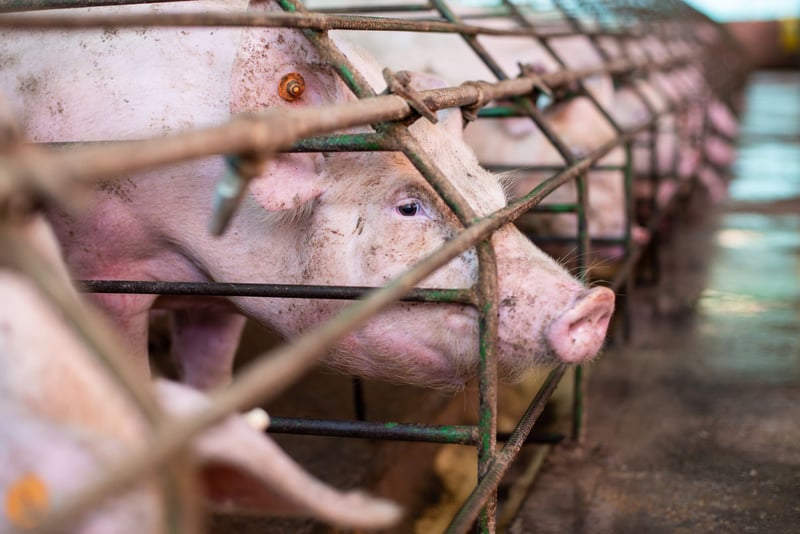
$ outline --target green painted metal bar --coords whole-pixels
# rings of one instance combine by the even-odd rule
[[[507,164],[485,163],[480,163],[484,168],[493,172],[511,172],[515,171],[538,172],[549,172],[553,173],[561,171],[565,169],[567,165],[521,165]],[[602,164],[595,164],[591,166],[591,170],[610,171],[624,171],[624,165]]]
[[[44,14],[33,16],[23,13],[15,14],[14,21],[4,17],[0,18],[0,27],[19,30],[62,28],[77,29],[112,27],[120,28],[157,27],[280,27],[325,31],[334,30],[448,33],[470,35],[515,36],[538,37],[535,32],[524,29],[504,29],[423,19],[411,20],[370,16],[336,15],[316,11],[304,13],[301,17],[291,13],[198,13],[184,14],[162,13],[152,14],[148,13],[115,15],[94,15],[83,17]],[[0,4],[0,14],[31,10]],[[573,32],[549,32],[548,37],[573,36]],[[598,34],[624,37],[632,35],[629,31]],[[133,2],[121,1],[120,5],[134,3],[151,3],[146,0]],[[63,4],[59,7],[75,7]],[[153,4],[161,0],[152,0]]]
[[[365,3],[361,5],[346,5],[330,7],[320,7],[313,10],[316,13],[358,14],[372,13],[401,12],[415,12],[432,11],[431,7],[428,3],[414,4],[371,4]]]
[[[353,134],[320,136],[312,137],[301,140],[294,144],[290,150],[292,152],[335,152],[358,151],[394,151],[399,150],[396,141],[382,134],[370,133],[364,133],[362,134]]]
[[[633,192],[634,171],[633,160],[633,150],[632,143],[630,142],[624,146],[625,154],[625,167],[624,180],[625,202],[625,215],[626,223],[625,228],[624,243],[626,258],[630,257],[633,253],[634,245],[632,231],[633,225],[636,224],[635,217],[635,200]],[[634,289],[633,277],[629,273],[626,278],[625,287],[622,293],[623,297],[623,315],[622,319],[623,339],[626,343],[631,340],[632,326],[632,312],[631,307],[632,293]]]
[[[431,425],[388,422],[350,421],[342,420],[271,417],[267,432],[272,433],[286,433],[304,435],[321,435],[343,437],[445,443],[471,445],[477,445],[481,438],[477,425]]]
[[[488,467],[486,475],[480,479],[477,486],[464,503],[445,532],[449,534],[462,534],[468,532],[480,512],[482,505],[492,494],[528,436],[547,402],[565,371],[565,367],[561,366],[550,372],[541,388],[531,403],[507,442]]]
[[[189,1],[187,0],[0,0],[0,13],[61,9],[93,7],[116,6],[144,4],[163,3],[167,1]]]
[[[577,276],[586,283],[588,276],[587,268],[588,258],[591,249],[589,238],[587,214],[588,198],[588,187],[586,175],[584,174],[577,177],[576,184],[578,196],[577,215],[578,220],[577,267]],[[573,374],[574,381],[573,388],[573,413],[571,437],[573,441],[577,443],[581,442],[583,425],[585,420],[585,407],[584,402],[585,384],[583,378],[583,365],[576,365]]]
[[[530,210],[535,213],[566,213],[577,212],[578,208],[578,204],[572,203],[566,203],[562,204],[551,204],[543,205],[541,204]]]
[[[507,106],[496,105],[489,107],[485,107],[478,111],[477,117],[481,118],[508,118],[526,116],[521,110],[514,106]]]
[[[413,423],[387,422],[372,422],[361,419],[355,420],[340,420],[285,417],[271,417],[267,432],[277,434],[318,435],[337,437],[443,443],[477,446],[481,439],[478,425],[432,425]],[[531,432],[525,440],[525,444],[550,444],[562,442],[565,436],[557,433],[541,432]],[[511,433],[497,433],[497,441],[505,442],[511,440]]]
[[[86,292],[125,294],[151,294],[197,296],[227,296],[289,298],[315,298],[337,300],[353,300],[362,298],[369,292],[380,288],[361,286],[335,286],[247,283],[201,282],[137,281],[115,280],[78,280],[77,282]],[[409,291],[401,300],[415,302],[435,302],[477,305],[477,298],[473,289],[438,289],[416,288]]]
[[[478,426],[480,439],[478,445],[478,479],[486,476],[490,463],[494,460],[496,453],[497,411],[497,336],[499,324],[499,303],[496,258],[490,240],[484,240],[477,247],[480,267],[478,288],[479,304],[479,345],[480,349],[479,372],[479,403]],[[481,512],[480,529],[493,533],[495,529],[497,500],[496,493],[487,499]]]

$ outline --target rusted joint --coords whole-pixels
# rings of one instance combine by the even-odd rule
[[[263,173],[266,158],[250,153],[249,154],[231,155],[225,156],[225,172],[217,184],[215,189],[211,219],[209,225],[209,230],[212,235],[219,236],[224,232],[233,215],[238,207],[250,181]]]
[[[524,64],[518,61],[518,65],[520,70],[520,77],[529,79],[533,84],[534,90],[546,95],[552,99],[554,97],[553,92],[544,82],[541,77],[541,74],[544,74],[544,70],[540,65]]]
[[[463,117],[465,121],[470,122],[477,120],[478,112],[489,103],[493,99],[490,97],[492,85],[484,81],[468,81],[461,84],[461,86],[466,86],[473,87],[476,91],[478,95],[476,102],[467,106],[461,108]]]
[[[438,123],[438,118],[435,112],[424,103],[419,93],[410,87],[411,77],[409,71],[399,71],[395,73],[388,68],[384,68],[382,72],[385,80],[387,84],[388,92],[403,97],[411,108],[429,121],[434,124]]]

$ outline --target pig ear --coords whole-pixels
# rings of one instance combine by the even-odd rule
[[[311,516],[345,528],[376,529],[389,527],[399,520],[401,513],[397,506],[385,500],[373,498],[357,492],[340,492],[319,481],[305,471],[267,436],[247,423],[242,416],[232,416],[193,440],[192,446],[200,465],[208,496],[221,511],[304,516]],[[170,414],[177,415],[191,413],[205,408],[210,402],[205,395],[180,384],[159,380],[154,384],[163,408]]]
[[[455,137],[459,139],[463,139],[463,120],[461,112],[459,108],[450,108],[437,111],[438,124]],[[409,71],[410,80],[408,85],[415,91],[420,91],[438,89],[452,86],[444,80],[432,74]]]
[[[268,162],[265,172],[250,182],[249,189],[250,193],[261,207],[268,211],[281,211],[298,209],[317,197],[323,192],[321,175],[323,162],[322,154],[288,154],[276,157]]]

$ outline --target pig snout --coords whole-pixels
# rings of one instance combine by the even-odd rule
[[[597,287],[589,290],[579,296],[569,307],[553,320],[546,330],[546,338],[558,360],[567,363],[579,363],[593,358],[598,352],[602,346],[614,307],[614,295],[612,291],[606,288]]]
[[[611,290],[601,287],[587,288],[556,261],[536,247],[524,236],[511,226],[497,230],[493,239],[498,260],[497,267],[499,295],[498,358],[498,373],[504,380],[516,381],[526,372],[535,366],[550,366],[563,363],[574,364],[594,358],[602,346],[614,307],[615,296]]]

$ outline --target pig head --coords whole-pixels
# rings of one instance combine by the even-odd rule
[[[400,153],[285,154],[269,162],[263,174],[252,181],[245,203],[222,238],[213,238],[205,232],[214,185],[225,169],[220,157],[130,176],[101,186],[97,206],[80,216],[51,212],[69,266],[78,278],[111,279],[381,285],[451,238],[463,227],[419,173]],[[356,99],[299,31],[273,28],[172,30],[155,28],[102,34],[42,33],[2,39],[2,53],[14,59],[14,67],[0,74],[0,86],[11,93],[23,116],[25,133],[38,141],[70,141],[150,136],[225,120],[233,113],[264,108],[308,106]],[[494,234],[500,291],[500,369],[509,377],[534,365],[586,361],[599,351],[613,307],[613,294],[606,289],[585,287],[509,226]],[[245,314],[289,337],[330,317],[344,305],[331,301],[267,298],[196,299],[151,295],[94,295],[91,299],[113,318],[145,368],[148,311],[156,306],[174,310],[174,348],[188,383],[207,388],[227,381]],[[332,347],[328,364],[358,375],[439,387],[458,387],[475,374],[478,358],[476,310],[464,305],[399,303]],[[410,132],[478,215],[487,215],[507,203],[499,179],[483,170],[461,137],[460,119],[436,126],[418,120]],[[478,281],[475,251],[466,252],[420,284],[424,287],[469,288]],[[245,7],[242,2],[192,2],[174,8],[188,11],[206,9],[230,10]],[[381,81],[379,65],[356,53],[352,60],[369,79]],[[281,97],[282,82],[301,74],[305,88],[292,99]],[[108,13],[155,9],[139,6],[106,9]],[[274,9],[269,2],[250,2],[250,9]]]

